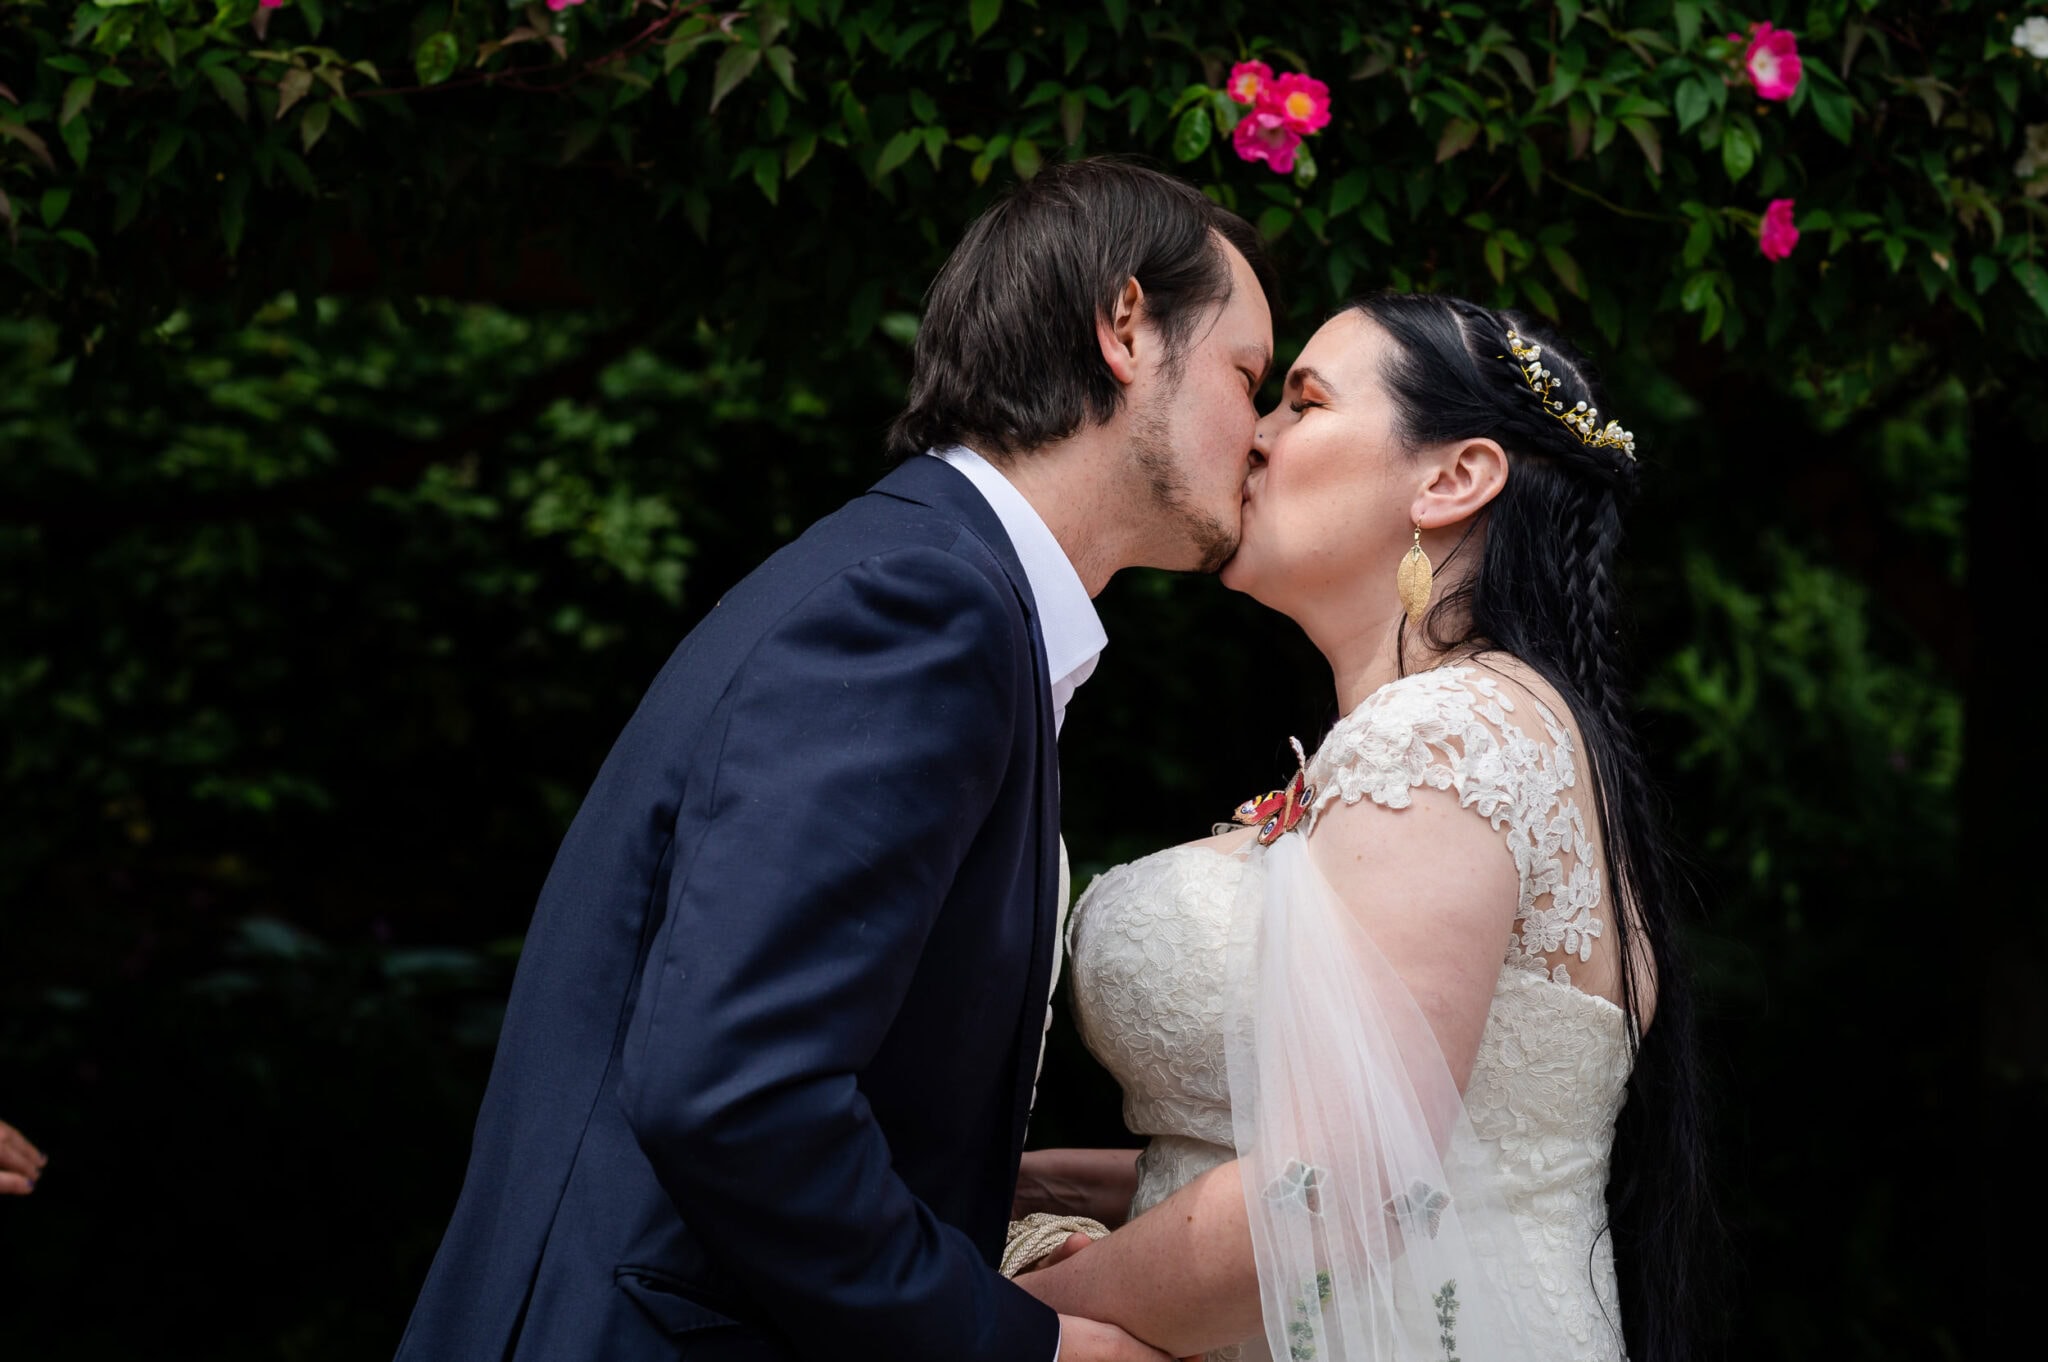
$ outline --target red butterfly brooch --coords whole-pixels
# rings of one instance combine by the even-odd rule
[[[1231,817],[1236,824],[1260,827],[1256,839],[1260,845],[1269,846],[1299,823],[1314,802],[1315,789],[1306,778],[1306,756],[1298,739],[1290,739],[1298,761],[1297,773],[1286,787],[1240,804]]]

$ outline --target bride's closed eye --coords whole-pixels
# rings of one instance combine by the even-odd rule
[[[1327,403],[1305,399],[1300,399],[1289,403],[1290,410],[1298,415],[1309,409],[1326,407]]]

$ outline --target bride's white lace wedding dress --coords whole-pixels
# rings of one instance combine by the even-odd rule
[[[1632,1062],[1624,1010],[1571,984],[1569,969],[1603,949],[1601,875],[1588,828],[1592,795],[1579,785],[1570,730],[1542,702],[1475,667],[1446,667],[1394,681],[1336,724],[1308,767],[1315,798],[1304,832],[1337,800],[1406,809],[1419,787],[1455,791],[1461,804],[1499,830],[1519,872],[1520,897],[1464,1103],[1480,1153],[1478,1176],[1493,1184],[1525,1248],[1510,1286],[1548,1357],[1605,1362],[1623,1357],[1604,1195],[1612,1137]],[[1234,1157],[1230,1082],[1226,1074],[1227,948],[1242,879],[1260,866],[1241,837],[1171,848],[1099,875],[1074,907],[1069,940],[1076,1015],[1084,1041],[1124,1088],[1124,1117],[1132,1132],[1149,1137],[1132,1214],[1143,1213],[1193,1177]]]

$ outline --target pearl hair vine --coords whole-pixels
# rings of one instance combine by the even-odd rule
[[[1634,435],[1612,419],[1603,426],[1598,425],[1598,411],[1581,400],[1567,411],[1562,400],[1551,397],[1556,383],[1552,372],[1541,364],[1541,346],[1525,343],[1515,330],[1509,330],[1506,337],[1512,359],[1528,386],[1538,397],[1545,411],[1563,424],[1589,447],[1619,449],[1632,461],[1636,460]]]

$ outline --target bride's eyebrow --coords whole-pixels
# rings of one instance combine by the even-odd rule
[[[1318,370],[1309,366],[1297,366],[1290,371],[1285,383],[1286,389],[1297,391],[1311,382],[1333,398],[1337,396],[1337,388]]]

